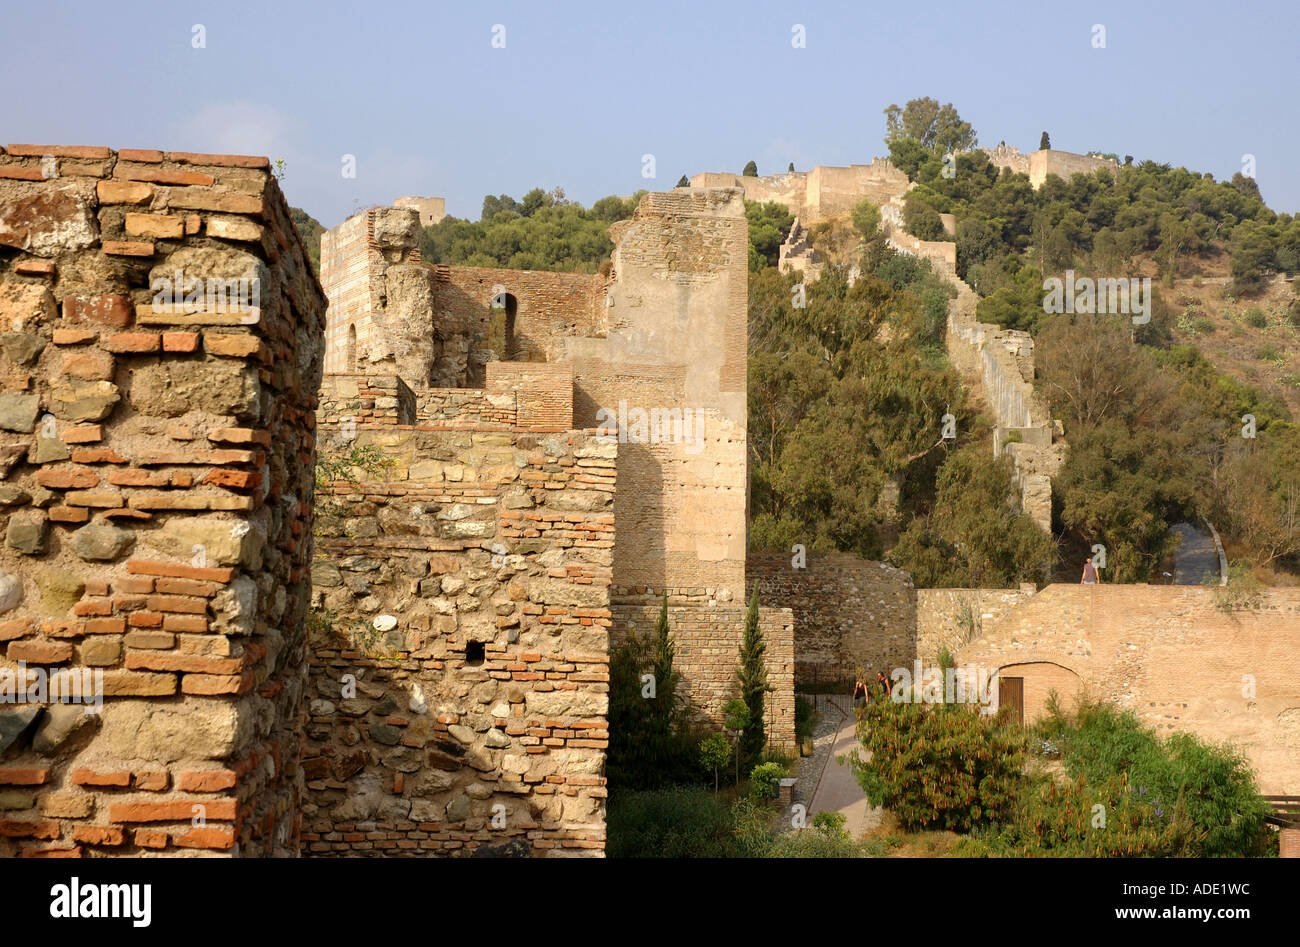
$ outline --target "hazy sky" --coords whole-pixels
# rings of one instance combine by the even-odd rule
[[[286,160],[286,194],[329,228],[360,207],[408,194],[444,196],[450,213],[477,219],[483,195],[559,186],[586,205],[604,195],[672,187],[682,173],[739,169],[754,158],[761,174],[822,164],[864,163],[883,152],[884,107],[924,95],[953,103],[987,146],[1004,141],[1031,152],[1046,128],[1056,149],[1135,155],[1229,178],[1251,153],[1264,199],[1275,211],[1300,211],[1297,2],[1096,2],[796,2],[409,3],[153,2],[22,3],[6,0],[0,19],[0,141],[262,154]],[[342,159],[356,156],[356,178],[343,178]],[[641,176],[646,153],[655,156],[655,179]],[[806,48],[792,46],[795,24],[804,26]],[[1096,24],[1105,27],[1105,48],[1093,48]],[[195,24],[202,24],[206,48],[194,48]],[[492,47],[497,24],[504,26],[505,48]]]

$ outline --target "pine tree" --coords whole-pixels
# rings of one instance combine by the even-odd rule
[[[758,177],[756,162],[750,160],[745,166],[742,172],[742,176],[749,176]]]
[[[1051,149],[1050,138],[1047,131],[1043,131],[1040,138],[1039,150],[1047,150]]]
[[[751,598],[745,621],[745,628],[740,648],[737,675],[741,698],[749,709],[750,719],[742,734],[738,754],[744,756],[747,761],[757,758],[766,744],[764,722],[764,694],[770,689],[767,678],[765,662],[765,644],[759,625],[757,595],[755,591]]]
[[[796,170],[795,169],[793,162],[790,162],[788,166],[788,173],[792,173]]]
[[[679,179],[676,185],[677,188],[685,188],[690,186],[687,176],[683,174]]]

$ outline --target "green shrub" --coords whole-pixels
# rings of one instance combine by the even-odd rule
[[[799,830],[776,837],[765,856],[771,858],[853,858],[864,857],[867,853],[863,846],[852,839],[848,832],[823,825]]]
[[[1271,344],[1267,344],[1257,348],[1253,353],[1255,358],[1262,361],[1281,362],[1286,358],[1277,346]]]
[[[778,782],[787,776],[787,769],[778,762],[765,762],[754,767],[750,774],[750,782],[749,795],[751,801],[757,803],[766,801],[775,797]]]
[[[691,787],[673,787],[665,789],[616,793],[611,796],[607,813],[607,855],[612,858],[710,858],[741,857],[744,852],[735,835],[735,821],[730,805],[720,801],[707,789]]]
[[[1199,857],[1254,856],[1266,854],[1269,840],[1265,819],[1267,811],[1259,796],[1252,771],[1243,754],[1229,746],[1214,746],[1186,733],[1174,733],[1163,741],[1131,714],[1104,703],[1084,704],[1069,718],[1054,700],[1036,734],[1061,746],[1063,765],[1072,782],[1068,787],[1036,787],[1027,802],[1025,817],[1033,827],[1051,826],[1061,854],[1177,854]],[[1092,827],[1091,806],[1106,805],[1108,835],[1100,836]],[[1034,829],[1040,844],[1048,838]]]
[[[773,836],[771,830],[772,814],[770,809],[750,801],[740,801],[732,808],[737,843],[746,858],[849,858],[884,854],[879,850],[869,851],[865,845],[855,842],[844,828],[845,817],[841,813],[821,812],[814,818],[812,826]]]
[[[1081,776],[1062,786],[1049,777],[1028,781],[1013,822],[1003,831],[1000,841],[1005,854],[1023,856],[1104,857],[1183,857],[1195,855],[1206,834],[1190,819],[1182,794],[1161,800],[1141,786],[1142,792],[1135,791],[1123,774],[1111,775],[1101,782],[1090,782]]]
[[[863,840],[860,844],[860,847],[864,855],[871,857],[885,857],[888,852],[888,848],[884,840],[877,838],[871,838]]]
[[[847,818],[843,813],[829,810],[821,810],[814,816],[813,827],[837,834],[843,832],[847,834],[845,827]]]
[[[851,758],[850,763],[870,802],[890,809],[906,829],[937,828],[964,832],[977,825],[1006,818],[1011,813],[1019,788],[1020,772],[1024,757],[1023,738],[1018,732],[966,705],[931,705],[879,700],[869,702],[858,722],[858,734],[871,759]]]
[[[1263,310],[1258,307],[1251,307],[1242,314],[1243,321],[1248,325],[1255,328],[1262,329],[1266,328],[1268,323],[1267,317]]]
[[[968,836],[960,838],[949,853],[949,857],[974,858],[986,858],[991,857],[993,853],[989,845],[981,840]]]

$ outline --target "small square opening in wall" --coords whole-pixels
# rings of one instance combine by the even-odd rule
[[[465,660],[466,666],[477,666],[482,664],[485,659],[485,646],[484,642],[478,641],[471,641],[466,644]]]

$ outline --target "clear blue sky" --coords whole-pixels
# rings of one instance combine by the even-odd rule
[[[793,2],[410,3],[153,2],[19,3],[7,0],[0,16],[0,135],[4,142],[62,143],[259,154],[286,159],[288,198],[331,227],[361,206],[409,194],[444,196],[450,213],[477,219],[483,195],[559,186],[586,205],[604,195],[673,187],[681,173],[739,169],[752,158],[762,173],[827,164],[862,163],[883,152],[883,108],[924,94],[954,104],[987,146],[1002,140],[1030,152],[1045,128],[1057,149],[1114,151],[1230,177],[1252,153],[1264,200],[1277,211],[1300,211],[1300,123],[1296,117],[1298,10],[1295,0],[1223,3],[1039,2]],[[643,180],[641,156],[653,153],[658,177]],[[344,154],[357,156],[357,178],[341,177]],[[792,48],[792,25],[805,26],[807,48]],[[1106,49],[1092,48],[1094,23],[1106,28]],[[192,48],[193,25],[205,27],[207,48]],[[505,25],[505,49],[492,48],[493,25]]]

